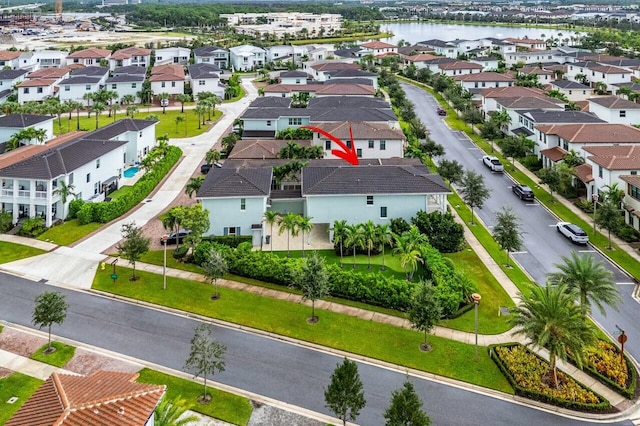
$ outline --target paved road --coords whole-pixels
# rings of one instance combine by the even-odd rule
[[[59,289],[65,296],[70,306],[67,318],[62,327],[54,326],[54,334],[172,368],[181,370],[187,355],[193,327],[198,323],[191,319],[80,292]],[[340,359],[334,356],[272,339],[222,327],[215,327],[215,337],[227,347],[227,370],[214,378],[223,383],[319,412],[331,414],[324,406],[323,388],[327,386],[331,373]],[[416,378],[412,379],[435,425],[529,425],[534,424],[577,425],[584,423],[468,391]],[[358,364],[366,393],[367,405],[358,419],[360,425],[383,425],[382,413],[388,402],[392,390],[400,387],[405,378],[404,374],[365,364]],[[51,288],[47,285],[0,273],[0,318],[14,324],[29,326],[35,296]],[[630,421],[615,424],[631,425]]]
[[[640,359],[640,323],[635,319],[640,311],[640,305],[631,298],[633,287],[631,279],[607,260],[590,246],[577,246],[556,232],[555,224],[558,219],[536,201],[532,203],[519,200],[511,191],[512,181],[506,174],[494,174],[482,164],[481,157],[485,154],[462,133],[449,129],[435,111],[437,106],[436,100],[427,92],[410,84],[402,83],[408,99],[414,103],[416,114],[430,131],[432,139],[445,147],[446,152],[444,158],[458,161],[467,169],[478,172],[484,177],[486,185],[491,189],[491,196],[477,213],[481,220],[491,228],[495,223],[495,214],[504,206],[510,206],[516,215],[520,218],[525,240],[522,251],[513,255],[520,264],[539,284],[544,283],[546,274],[557,270],[553,265],[561,261],[560,256],[570,256],[571,251],[590,254],[598,261],[604,262],[608,269],[612,271],[624,302],[618,306],[619,312],[608,308],[606,317],[595,310],[593,316],[612,336],[617,332],[616,324],[626,330],[629,340],[625,347],[636,359]]]

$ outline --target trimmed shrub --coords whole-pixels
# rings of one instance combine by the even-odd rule
[[[448,212],[444,214],[437,212],[427,213],[421,210],[411,219],[411,223],[417,227],[420,232],[428,236],[429,242],[435,248],[442,253],[451,253],[459,251],[462,247],[464,243],[464,231],[463,226],[455,222],[454,217]]]
[[[231,235],[229,236],[216,236],[204,237],[202,240],[209,241],[228,246],[234,248],[241,244],[245,242],[252,243],[252,236],[246,236],[248,235],[240,236],[235,236]]]
[[[211,249],[215,246],[209,241],[204,240],[197,244],[194,250],[193,263],[200,266],[208,259]]]
[[[23,220],[21,229],[18,232],[19,235],[30,237],[36,237],[41,234],[45,231],[45,219],[39,216],[36,216]]]
[[[69,202],[69,213],[67,219],[73,219],[77,218],[78,213],[85,203],[86,202],[80,199],[75,199]]]
[[[189,246],[179,246],[181,247],[175,249],[172,254],[173,257],[178,260],[181,260],[185,258],[189,250]]]
[[[519,160],[521,164],[527,168],[529,170],[535,172],[541,169],[542,167],[542,160],[540,159],[536,156],[535,155],[531,155],[523,158]]]
[[[401,235],[402,233],[410,230],[410,226],[408,222],[403,218],[393,218],[390,222],[390,229],[394,234]]]
[[[1,211],[0,214],[0,233],[5,233],[9,231],[9,230],[13,228],[13,218],[12,214],[5,211]]]
[[[620,227],[615,233],[617,236],[626,242],[630,243],[632,242],[636,242],[640,241],[640,232],[630,226],[625,224]]]

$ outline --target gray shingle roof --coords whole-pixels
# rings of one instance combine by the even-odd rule
[[[78,76],[74,76],[76,77],[71,77],[60,82],[59,85],[64,85],[85,84],[94,84],[99,82],[100,81],[100,77],[92,77]]]
[[[361,70],[353,69],[343,69],[341,70],[327,71],[326,74],[331,76],[331,78],[343,78],[364,77],[377,77],[376,73]]]
[[[280,72],[279,77],[291,78],[295,78],[297,77],[306,78],[310,76],[305,72],[301,71],[286,71],[281,73]]]
[[[292,99],[288,97],[265,96],[263,97],[259,97],[252,101],[249,107],[251,108],[268,107],[288,107],[291,103]]]
[[[240,118],[247,119],[277,119],[281,117],[308,117],[311,122],[326,121],[330,122],[337,121],[370,121],[374,122],[381,121],[397,121],[397,118],[391,108],[356,108],[352,107],[340,108],[288,108],[276,107],[272,108],[266,107],[261,108],[248,108]]]
[[[0,128],[27,128],[46,121],[55,119],[51,116],[27,114],[10,114],[0,117]]]
[[[29,72],[26,70],[19,69],[15,70],[0,70],[0,80],[12,80],[23,75],[27,74]]]
[[[592,89],[588,86],[580,83],[575,81],[567,80],[556,80],[550,83],[553,85],[564,89],[570,89],[581,90]]]
[[[82,76],[91,77],[102,77],[109,72],[109,68],[105,67],[93,66],[85,67],[76,69],[71,72],[72,77]]]
[[[371,165],[353,166],[345,165],[336,167],[305,167],[302,171],[302,195],[341,195],[364,194],[418,194],[437,193],[446,194],[451,192],[439,175],[431,174],[423,167],[417,166],[375,166]]]
[[[605,121],[591,113],[580,111],[564,111],[542,110],[521,111],[521,115],[529,117],[537,124],[585,123],[604,123]]]
[[[114,83],[130,83],[128,82],[134,83],[143,82],[145,78],[145,74],[123,74],[114,76],[107,79],[105,83],[107,84]]]
[[[218,65],[206,63],[200,63],[198,64],[194,64],[187,67],[191,79],[219,78],[219,74],[221,70]]]
[[[114,69],[113,74],[114,76],[126,74],[143,75],[147,74],[146,73],[146,68],[141,66],[126,66],[124,67],[119,67]]]
[[[442,40],[436,39],[432,39],[430,40],[429,40],[417,42],[417,45],[428,46],[447,47],[448,43]]]
[[[0,90],[0,100],[1,100],[6,97],[7,97],[11,94],[12,90],[10,89],[6,89],[4,90]]]
[[[381,98],[377,98],[358,96],[328,96],[326,97],[319,97],[310,99],[308,103],[308,108],[337,108],[341,107],[348,108],[389,108],[389,103]]]
[[[352,84],[367,85],[372,86],[374,82],[370,79],[366,78],[360,78],[354,77],[356,78],[338,78],[327,80],[321,83],[326,85],[343,84]]]
[[[205,57],[212,56],[214,52],[223,51],[228,53],[229,52],[225,49],[221,47],[215,46],[204,46],[206,47],[202,47],[194,49],[194,56]]]
[[[108,140],[127,131],[140,131],[150,126],[154,125],[157,121],[134,119],[123,119],[105,126],[93,132],[89,135],[92,139],[103,140]]]
[[[222,167],[224,168],[212,168],[209,172],[199,191],[197,193],[197,198],[221,197],[256,196],[268,196],[270,192],[272,177],[272,167],[242,168]]]

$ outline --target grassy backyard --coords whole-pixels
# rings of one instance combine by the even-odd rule
[[[211,285],[168,277],[166,291],[162,291],[162,276],[139,271],[140,280],[131,283],[127,278],[131,272],[126,268],[120,268],[121,277],[115,285],[110,278],[110,271],[98,271],[94,280],[93,288],[99,290],[211,317],[342,350],[449,377],[492,389],[513,393],[511,388],[483,349],[479,359],[477,363],[473,362],[475,346],[436,337],[429,338],[434,348],[432,352],[426,353],[420,352],[418,348],[423,338],[422,333],[327,311],[316,310],[321,320],[315,325],[307,324],[306,319],[310,314],[310,308],[304,305],[264,297],[250,293],[223,288],[218,288],[222,299],[212,302],[209,298],[213,291]]]
[[[76,347],[53,341],[50,345],[56,349],[52,354],[45,354],[42,352],[48,348],[48,344],[45,344],[30,356],[31,359],[58,367],[62,367],[70,361],[75,352],[75,348]]]
[[[96,230],[104,224],[95,222],[83,225],[79,225],[77,219],[73,219],[65,222],[63,224],[52,227],[36,238],[40,241],[47,241],[64,246],[69,245],[77,241]]]
[[[4,425],[9,420],[37,389],[43,382],[38,379],[18,373],[14,373],[0,380],[0,425]],[[13,403],[8,403],[8,400],[13,397],[19,398]]]
[[[184,401],[184,405],[189,409],[236,425],[245,426],[249,421],[252,411],[252,407],[250,401],[246,398],[216,389],[208,386],[206,391],[211,395],[212,399],[208,404],[202,404],[197,401],[198,397],[202,395],[204,390],[204,386],[198,383],[145,368],[139,372],[140,375],[137,381],[140,383],[159,384],[163,384],[167,386],[167,393],[166,397],[171,400],[175,400],[179,398]]]
[[[0,264],[4,263],[8,263],[13,261],[38,255],[46,253],[46,251],[28,246],[23,245],[9,242],[0,241]]]

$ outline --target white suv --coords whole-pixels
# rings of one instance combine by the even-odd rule
[[[556,226],[558,231],[574,243],[581,244],[588,244],[589,238],[586,232],[576,225],[568,222],[558,222]]]
[[[503,172],[504,170],[502,163],[494,156],[490,156],[486,155],[482,157],[483,164],[488,167],[492,172]]]

